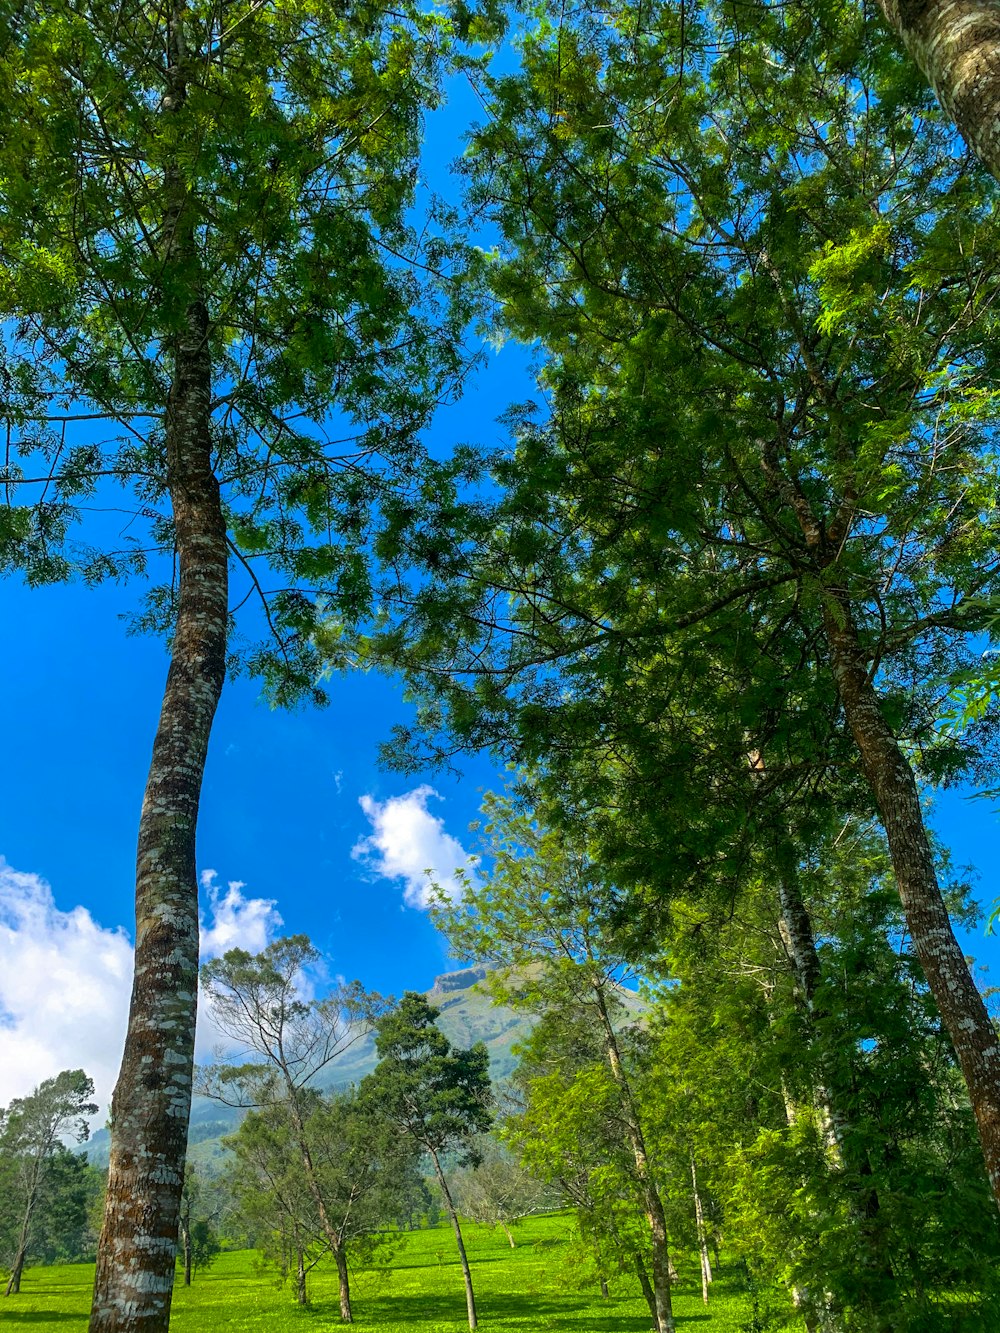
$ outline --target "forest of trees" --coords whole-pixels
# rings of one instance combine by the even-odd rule
[[[707,1300],[719,1249],[739,1257],[754,1281],[786,1294],[809,1331],[947,1328],[950,1294],[963,1294],[962,1327],[1000,1328],[1000,1035],[954,928],[982,922],[970,888],[930,831],[927,804],[938,788],[996,794],[1000,711],[1000,455],[995,447],[1000,405],[1000,38],[995,9],[977,2],[636,0],[629,4],[335,5],[325,0],[11,0],[0,8],[0,315],[0,402],[5,434],[0,570],[29,583],[147,579],[136,628],[166,637],[170,659],[137,833],[135,974],[105,1181],[67,1144],[94,1111],[84,1071],[56,1073],[0,1116],[0,1241],[12,1299],[26,1263],[97,1254],[90,1333],[166,1333],[179,1251],[186,1280],[213,1256],[223,1215],[306,1290],[309,1268],[327,1256],[338,1272],[342,1320],[352,1320],[349,1257],[388,1255],[433,1189],[460,1256],[470,1329],[479,1318],[461,1216],[504,1227],[542,1206],[571,1206],[596,1282],[627,1271],[642,1286],[657,1333],[673,1333],[672,1293],[693,1255]],[[248,1056],[198,1073],[202,1090],[243,1110],[224,1182],[200,1180],[185,1164],[200,970],[195,838],[209,741],[227,674],[253,674],[276,706],[335,701],[340,673],[358,667],[397,673],[413,718],[386,740],[386,760],[404,770],[484,751],[513,773],[509,789],[485,798],[480,868],[434,909],[455,957],[487,965],[490,993],[533,1020],[511,1085],[491,1090],[485,1050],[453,1046],[416,992],[395,1003],[351,985],[305,999],[296,981],[315,954],[304,935],[207,963],[200,980],[219,1023]],[[426,438],[437,409],[459,399],[489,339],[535,349],[538,401],[508,408],[503,445],[477,438],[444,456]],[[472,81],[481,107],[443,200],[422,188],[425,121],[459,79]],[[348,1093],[323,1091],[322,1071],[362,1032],[374,1033],[378,1068]],[[136,540],[105,543],[86,502],[110,495],[134,513]]]

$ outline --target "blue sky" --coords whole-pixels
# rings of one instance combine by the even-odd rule
[[[0,657],[0,689],[8,703],[4,736],[7,781],[0,813],[0,1019],[6,1009],[5,1058],[0,1065],[0,1105],[62,1067],[82,1063],[97,1079],[101,1101],[108,1097],[118,1059],[128,989],[129,941],[133,920],[134,852],[138,815],[168,660],[162,641],[128,635],[124,615],[135,608],[144,585],[58,585],[28,590],[12,578],[0,583],[0,615],[8,628],[7,649]],[[407,711],[399,683],[376,674],[356,673],[332,680],[328,709],[271,710],[252,679],[228,682],[213,729],[197,843],[207,952],[238,944],[256,949],[275,933],[307,932],[324,954],[330,971],[384,992],[427,988],[451,964],[444,945],[420,905],[425,869],[432,866],[446,879],[474,846],[467,826],[478,814],[481,790],[503,780],[487,758],[469,758],[460,777],[444,771],[403,777],[380,768],[376,749]],[[460,405],[443,414],[435,429],[434,448],[447,449],[461,439],[500,440],[499,412],[529,389],[524,354],[513,346],[491,357]],[[209,1054],[210,1033],[199,1050]]]

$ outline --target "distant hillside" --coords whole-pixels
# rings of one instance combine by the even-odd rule
[[[510,1048],[531,1030],[531,1018],[494,1004],[489,997],[476,991],[473,986],[486,976],[486,968],[474,967],[437,976],[426,997],[441,1011],[440,1026],[452,1042],[459,1047],[467,1047],[481,1040],[486,1044],[490,1057],[490,1072],[494,1082],[509,1077],[516,1063]],[[242,1113],[197,1095],[193,1101],[189,1140],[189,1158],[197,1165],[210,1169],[225,1156],[219,1139],[236,1128]],[[369,1034],[357,1041],[326,1068],[318,1081],[323,1089],[341,1089],[357,1083],[374,1068],[376,1061],[374,1038]],[[93,1135],[87,1147],[89,1160],[102,1166],[108,1163],[110,1144],[109,1132],[103,1127]]]

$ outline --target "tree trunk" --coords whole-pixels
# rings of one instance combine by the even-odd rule
[[[610,1299],[610,1293],[606,1277],[602,1274],[599,1279],[602,1299],[606,1300]]]
[[[469,1328],[474,1331],[478,1325],[471,1274],[457,1213],[437,1153],[430,1149],[430,1153],[455,1236],[463,1274],[466,1298]]]
[[[297,1257],[296,1276],[296,1291],[297,1303],[301,1306],[308,1305],[306,1281],[306,1272],[303,1249],[297,1245],[296,1250]]]
[[[34,1156],[28,1178],[25,1204],[15,1257],[12,1264],[10,1276],[4,1292],[6,1297],[19,1293],[22,1272],[25,1265],[33,1215],[37,1201],[43,1156]]]
[[[180,571],[179,598],[170,663],[141,815],[137,857],[135,970],[125,1051],[111,1111],[112,1140],[106,1207],[99,1247],[90,1333],[165,1333],[168,1327],[191,1095],[198,970],[198,896],[195,853],[197,814],[210,731],[224,680],[227,633],[227,545],[218,483],[212,471],[210,423],[211,373],[206,307],[198,301],[188,310],[187,329],[178,339],[166,423],[167,480],[172,503]]]
[[[867,658],[861,647],[846,590],[831,590],[824,608],[824,623],[832,668],[848,725],[860,754],[863,771],[871,789],[886,833],[898,889],[915,951],[955,1049],[968,1088],[994,1198],[1000,1201],[1000,1042],[955,936],[940,889],[913,772],[886,721],[869,675]]]
[[[339,1243],[333,1251],[336,1263],[338,1275],[340,1314],[342,1321],[346,1323],[353,1323],[350,1296],[349,1277],[345,1247]]]
[[[499,1224],[505,1235],[509,1243],[511,1249],[515,1249],[515,1239],[509,1227],[505,1222],[501,1221]]]
[[[641,1290],[649,1308],[653,1329],[655,1333],[658,1327],[658,1310],[656,1298],[641,1256],[637,1252],[634,1256],[634,1263]]]
[[[945,111],[987,170],[1000,181],[1000,12],[993,0],[878,0],[884,16],[933,89]]]
[[[26,1259],[26,1251],[22,1245],[18,1250],[12,1265],[10,1276],[5,1289],[5,1297],[20,1293],[21,1276]]]
[[[675,1333],[671,1291],[672,1268],[663,1206],[649,1167],[645,1142],[630,1085],[621,1060],[616,1035],[608,1013],[601,983],[595,982],[596,1003],[605,1035],[605,1050],[613,1078],[621,1093],[626,1133],[630,1144],[652,1238],[652,1283],[656,1306],[656,1333]]]
[[[690,1155],[690,1162],[696,1225],[700,1256],[703,1303],[707,1306],[709,1294],[708,1289],[713,1280],[711,1266],[709,1258],[705,1224],[697,1178],[695,1158],[692,1151]]]
[[[852,1191],[851,1207],[858,1224],[863,1248],[858,1258],[873,1280],[864,1284],[866,1291],[875,1292],[876,1286],[887,1282],[895,1289],[895,1276],[885,1256],[878,1224],[881,1206],[869,1155],[849,1111],[843,1109],[856,1099],[856,1087],[845,1085],[837,1067],[836,1052],[832,1059],[819,1033],[818,1021],[827,1016],[817,1008],[816,998],[821,978],[821,967],[810,917],[802,897],[791,848],[786,845],[777,851],[781,934],[790,958],[808,1020],[811,1041],[816,1045],[823,1084],[815,1090],[823,1125],[825,1144],[836,1167],[849,1172]],[[872,1311],[873,1333],[884,1333],[891,1328],[891,1316]],[[894,1303],[898,1297],[882,1297],[883,1308],[890,1298]]]
[[[192,1263],[191,1258],[190,1225],[189,1218],[182,1218],[180,1231],[183,1251],[184,1285],[190,1288]]]

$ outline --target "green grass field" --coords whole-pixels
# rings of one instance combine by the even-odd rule
[[[569,1223],[565,1217],[549,1216],[523,1223],[516,1231],[517,1248],[511,1251],[502,1233],[468,1224],[467,1238],[482,1332],[566,1330],[570,1333],[647,1333],[651,1321],[636,1284],[621,1278],[612,1284],[610,1300],[603,1300],[597,1290],[581,1290],[578,1272],[569,1261]],[[195,1275],[192,1288],[175,1287],[171,1333],[315,1333],[341,1327],[335,1272],[317,1268],[309,1277],[310,1306],[301,1310],[295,1303],[292,1285],[279,1286],[272,1271],[262,1270],[253,1251],[221,1254],[211,1268]],[[351,1283],[356,1327],[376,1333],[461,1333],[467,1329],[461,1276],[450,1231],[444,1227],[412,1233],[389,1271],[358,1272]],[[85,1333],[94,1266],[81,1264],[26,1270],[20,1296],[0,1300],[0,1326],[13,1330]],[[715,1282],[707,1309],[693,1280],[679,1282],[674,1298],[678,1327],[722,1333],[739,1333],[749,1326],[750,1310],[737,1270],[723,1268]]]

